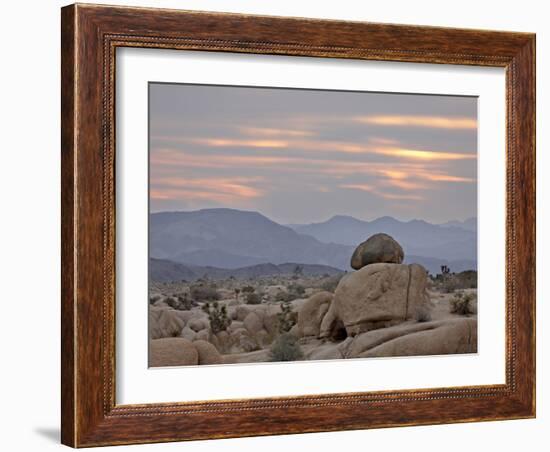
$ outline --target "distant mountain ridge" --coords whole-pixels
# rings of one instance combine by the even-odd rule
[[[438,272],[441,265],[448,265],[453,272],[477,268],[477,257],[476,252],[477,232],[450,224],[437,225],[418,220],[403,222],[390,217],[382,217],[370,222],[346,216],[336,216],[322,223],[283,226],[256,212],[221,208],[182,212],[163,212],[150,214],[150,254],[152,258],[184,264],[186,268],[177,269],[178,279],[191,279],[193,266],[235,270],[260,265],[272,264],[276,266],[287,263],[321,265],[349,271],[350,256],[358,244],[377,232],[384,232],[392,236],[403,246],[405,253],[405,262],[417,262],[423,265],[432,273]],[[173,268],[168,266],[165,270],[166,274],[172,272]],[[188,270],[190,278],[181,277]]]
[[[288,227],[276,223],[259,213],[222,208],[223,209],[206,209],[189,212],[167,212],[150,214],[150,253],[151,257],[194,265],[234,268],[263,263],[283,264],[289,262],[326,265],[344,269],[348,268],[353,247],[323,243],[310,236],[301,234]]]
[[[188,265],[160,259],[151,258],[150,261],[149,271],[151,280],[158,282],[178,281],[182,280],[191,281],[206,277],[213,280],[226,279],[232,277],[243,280],[251,278],[260,277],[282,275],[290,275],[294,273],[296,267],[300,267],[302,274],[306,276],[318,275],[322,275],[326,274],[331,275],[342,273],[342,270],[330,266],[290,263],[286,263],[278,265],[267,263],[234,269],[221,268],[206,266],[198,266]]]
[[[325,222],[290,226],[297,232],[311,236],[325,243],[331,243],[354,246],[374,234],[383,232],[390,235],[402,245],[406,255],[413,255],[431,257],[446,260],[477,260],[477,232],[449,224],[443,225],[432,224],[422,220],[414,220],[403,222],[389,216],[381,217],[372,221],[359,220],[353,217],[339,215],[331,218]]]
[[[469,218],[463,221],[459,221],[455,220],[440,224],[440,226],[449,227],[457,227],[465,229],[471,231],[477,232],[477,218],[473,217],[474,218]]]

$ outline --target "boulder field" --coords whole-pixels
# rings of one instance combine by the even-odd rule
[[[334,291],[308,288],[303,297],[287,302],[287,307],[294,317],[294,326],[287,332],[296,338],[303,352],[304,359],[315,360],[472,353],[477,352],[477,316],[463,316],[450,313],[448,307],[450,296],[428,292],[428,272],[419,264],[403,264],[404,254],[400,245],[388,234],[376,234],[358,246],[351,259],[351,266],[356,270],[343,275]],[[223,331],[212,331],[208,316],[196,305],[187,310],[179,310],[160,299],[149,306],[150,367],[270,361],[269,349],[281,333],[281,319],[284,314],[281,302],[271,301],[251,305],[240,302],[238,298],[219,301],[225,306],[230,323]],[[271,286],[266,293],[271,290],[275,297],[285,286]]]

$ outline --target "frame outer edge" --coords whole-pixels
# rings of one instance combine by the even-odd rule
[[[536,418],[536,35],[532,33],[528,42],[515,57],[514,63],[517,67],[517,100],[519,117],[516,123],[518,156],[517,173],[522,187],[516,191],[517,201],[518,255],[517,300],[521,307],[518,311],[518,318],[516,324],[522,327],[518,334],[519,338],[518,344],[520,348],[524,347],[524,351],[519,353],[517,357],[519,366],[523,369],[524,375],[518,393],[525,411],[526,417]]]
[[[61,345],[61,443],[75,448],[77,444],[76,381],[76,288],[76,250],[75,229],[76,146],[76,117],[77,113],[76,96],[76,29],[76,4],[61,8],[61,172],[62,176],[61,187]]]
[[[223,406],[208,413],[137,413],[133,416],[119,416],[116,408],[107,404],[105,380],[111,378],[114,368],[102,361],[112,345],[106,337],[111,319],[102,318],[99,309],[100,299],[108,285],[101,288],[95,283],[100,279],[98,264],[105,265],[106,256],[95,248],[101,224],[105,235],[105,216],[102,223],[95,208],[105,201],[110,185],[97,186],[106,165],[105,155],[99,153],[101,138],[95,133],[105,126],[102,121],[106,112],[100,88],[103,78],[97,68],[105,64],[104,38],[111,32],[151,34],[155,29],[170,36],[182,36],[181,24],[166,10],[120,8],[95,5],[72,5],[62,9],[62,311],[62,443],[74,447],[173,441],[326,431],[534,417],[534,321],[534,259],[535,253],[534,206],[535,194],[534,171],[535,166],[534,143],[534,35],[506,33],[482,32],[473,41],[489,36],[496,46],[494,53],[499,59],[474,61],[462,53],[451,59],[452,50],[447,47],[440,58],[426,51],[414,61],[497,66],[507,66],[513,59],[518,69],[516,98],[519,104],[516,113],[514,144],[519,154],[513,171],[524,190],[512,193],[518,205],[514,221],[523,250],[518,252],[516,270],[519,330],[517,336],[520,383],[515,391],[495,397],[494,409],[503,411],[463,417],[455,410],[440,418],[432,411],[448,404],[456,405],[452,396],[429,402],[411,401],[411,409],[423,416],[394,417],[380,423],[350,417],[350,404],[335,405],[335,411],[341,410],[343,424],[335,424],[319,412],[327,409],[318,405],[309,423],[301,422],[306,412],[291,408],[283,412],[275,410],[274,424],[260,428],[256,427],[257,416],[272,416],[269,406],[254,412],[243,406],[235,431],[228,430]],[[208,41],[202,22],[229,18],[223,14],[200,13],[195,23],[177,14],[192,35],[195,30],[202,41]],[[418,28],[397,25],[389,38],[385,30],[394,26],[374,24],[375,43]],[[393,61],[408,61],[407,52],[417,54],[398,39],[399,52],[381,49]],[[267,46],[258,53],[267,53],[282,48],[281,53],[290,54],[284,42],[263,42]],[[218,51],[240,52],[252,50],[238,40]],[[356,42],[347,47],[326,51],[331,55],[355,58],[346,51],[355,49]],[[455,30],[463,38],[456,48],[471,46],[471,32]],[[316,48],[306,43],[296,54],[312,56]],[[275,19],[281,25],[298,24],[306,21]],[[350,25],[352,34],[364,34],[361,25]],[[251,28],[261,39],[269,34],[264,27],[260,31]],[[288,428],[290,418],[300,420],[298,428]],[[389,412],[376,403],[369,407],[384,414]],[[238,38],[247,34],[234,26],[233,34]],[[152,13],[147,20],[139,17],[143,11]],[[468,406],[474,407],[478,398],[472,397]],[[360,54],[359,59],[377,59]],[[362,413],[358,405],[352,412]],[[158,42],[165,38],[152,36]],[[308,42],[315,44],[314,35]],[[143,423],[152,420],[154,425]]]

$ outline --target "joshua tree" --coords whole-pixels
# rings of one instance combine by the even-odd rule
[[[211,306],[210,303],[206,303],[202,308],[203,311],[208,314],[210,325],[211,332],[214,334],[227,330],[232,321],[227,314],[227,309],[225,305],[220,306],[218,302],[214,301]]]
[[[297,279],[301,276],[303,275],[303,267],[300,265],[296,265],[293,271],[293,279]]]

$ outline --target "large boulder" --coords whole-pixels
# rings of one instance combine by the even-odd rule
[[[195,341],[200,340],[208,341],[210,337],[210,331],[206,329],[204,329],[198,332],[197,332],[194,339]]]
[[[279,330],[279,315],[281,312],[281,308],[279,304],[274,305],[263,305],[263,310],[255,312],[261,318],[263,325],[263,329],[267,332],[269,336],[274,336],[278,334]]]
[[[223,362],[223,358],[214,345],[209,342],[202,340],[195,340],[192,345],[197,349],[198,355],[198,364],[203,365],[220,364]]]
[[[179,336],[185,324],[184,320],[181,319],[177,311],[170,308],[161,308],[153,306],[149,306],[149,339],[155,339]]]
[[[310,352],[306,354],[307,360],[317,360],[340,359],[345,358],[341,352],[339,348],[339,344],[332,343],[329,343],[313,348]]]
[[[477,353],[477,320],[473,318],[466,318],[464,319],[455,319],[436,323],[432,328],[397,337],[397,338],[383,343],[358,355],[360,357],[416,356],[425,355],[439,355],[452,354]]]
[[[236,307],[236,308],[233,315],[231,316],[232,320],[243,321],[249,313],[253,311],[252,307],[245,305],[240,305]]]
[[[297,328],[299,336],[319,336],[321,323],[330,306],[334,295],[330,292],[319,292],[309,298],[302,306],[298,313],[297,324]]]
[[[149,356],[149,367],[173,366],[196,365],[199,363],[199,354],[192,342],[186,339],[177,337],[178,338],[167,338],[155,339],[150,341]]]
[[[241,328],[244,328],[243,322],[239,321],[233,320],[229,326],[228,325],[227,331],[231,333]]]
[[[180,334],[180,337],[182,337],[190,341],[194,341],[196,339],[197,333],[193,330],[187,326],[183,328]]]
[[[246,317],[243,322],[244,328],[252,335],[256,334],[263,329],[263,322],[261,318],[258,314],[254,312],[250,312]]]
[[[250,333],[244,328],[240,328],[231,333],[232,352],[236,353],[249,352],[257,350],[260,348],[258,343],[256,339],[250,335]]]
[[[430,309],[430,304],[427,289],[427,271],[417,264],[390,264],[380,263],[366,266],[355,272],[348,274],[342,278],[335,292],[333,300],[327,313],[324,317],[320,329],[320,336],[340,340],[348,336],[353,336],[366,331],[395,325],[412,317],[420,305]]]
[[[209,342],[210,342],[215,346],[218,351],[223,354],[228,353],[232,346],[233,342],[233,338],[228,331],[224,330],[215,334],[211,334],[209,338]]]
[[[402,264],[404,257],[404,253],[402,247],[390,236],[384,233],[380,233],[372,236],[365,241],[358,245],[353,254],[351,260],[351,267],[358,270],[370,264],[379,263],[389,263]]]
[[[187,326],[192,330],[196,332],[209,328],[209,322],[207,317],[205,316],[196,316],[198,317],[194,317],[187,322]]]

